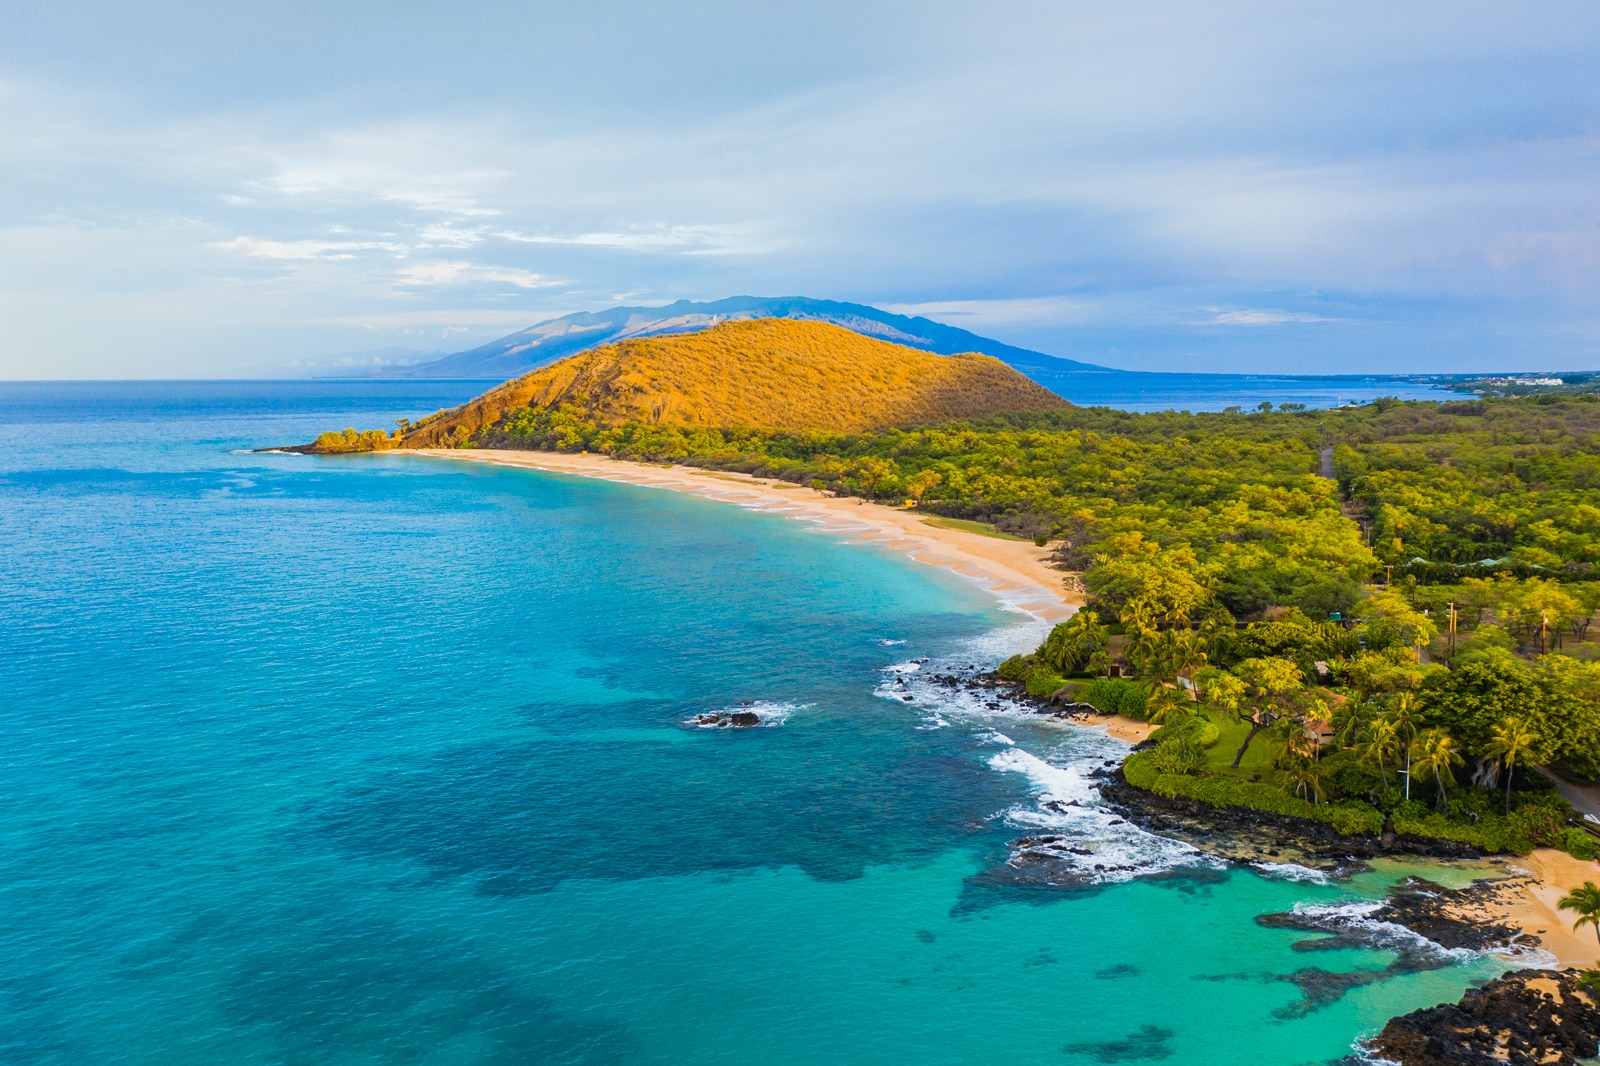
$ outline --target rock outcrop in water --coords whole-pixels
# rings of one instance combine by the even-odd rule
[[[1523,970],[1510,973],[1464,995],[1458,1004],[1423,1009],[1392,1019],[1366,1047],[1372,1055],[1403,1066],[1487,1066],[1547,1064],[1568,1065],[1600,1055],[1600,1013],[1594,992],[1580,984],[1580,971]]]

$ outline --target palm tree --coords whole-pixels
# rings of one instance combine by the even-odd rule
[[[1405,798],[1409,801],[1412,775],[1412,749],[1417,733],[1417,718],[1412,694],[1408,692],[1401,692],[1396,695],[1394,705],[1387,716],[1387,720],[1392,724],[1406,758],[1405,777],[1406,775]]]
[[[1388,788],[1386,769],[1386,757],[1399,754],[1400,742],[1396,726],[1392,720],[1380,718],[1368,723],[1363,731],[1356,749],[1359,758],[1365,761],[1375,761],[1379,767],[1384,786]]]
[[[1531,728],[1526,720],[1521,718],[1509,718],[1493,728],[1491,743],[1485,747],[1485,754],[1499,759],[1503,762],[1506,772],[1505,811],[1508,815],[1514,764],[1538,744],[1540,738]]]
[[[1430,729],[1420,735],[1416,740],[1417,754],[1415,765],[1419,771],[1425,775],[1432,773],[1438,786],[1441,807],[1444,814],[1449,815],[1449,803],[1446,783],[1455,784],[1451,768],[1463,762],[1453,739],[1441,729]]]
[[[1297,795],[1314,803],[1319,803],[1325,797],[1322,782],[1325,771],[1321,764],[1315,760],[1296,755],[1276,772],[1285,793]]]
[[[1168,663],[1175,677],[1178,673],[1187,672],[1191,673],[1206,665],[1208,658],[1201,639],[1194,634],[1187,631],[1173,635]]]
[[[1574,922],[1574,932],[1583,925],[1588,924],[1595,928],[1597,939],[1600,939],[1600,886],[1586,881],[1581,887],[1574,890],[1558,901],[1558,908],[1577,912],[1579,916]]]
[[[1146,709],[1148,720],[1157,724],[1188,717],[1189,712],[1177,690],[1169,687],[1158,678],[1149,678],[1144,683],[1147,694]]]

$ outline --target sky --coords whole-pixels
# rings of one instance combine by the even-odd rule
[[[581,3],[202,3],[9,0],[0,10],[0,378],[237,377],[307,373],[394,357],[393,348],[454,352],[569,311],[740,295],[799,295],[861,302],[934,319],[1043,352],[1127,369],[1325,374],[1600,369],[1600,4],[1576,3],[970,3],[777,2]]]

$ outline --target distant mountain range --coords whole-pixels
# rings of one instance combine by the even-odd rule
[[[604,344],[623,340],[700,331],[724,322],[768,318],[780,318],[831,323],[859,334],[939,354],[976,352],[996,357],[1034,380],[1043,381],[1072,372],[1118,373],[1107,368],[1019,348],[924,318],[898,315],[865,305],[799,297],[736,297],[703,303],[684,300],[661,307],[619,307],[599,312],[579,312],[544,322],[476,348],[427,361],[375,370],[371,376],[394,378],[492,378],[507,380],[570,355]]]

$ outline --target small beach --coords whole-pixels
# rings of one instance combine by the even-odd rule
[[[1540,848],[1529,855],[1509,860],[1507,865],[1518,879],[1498,905],[1490,905],[1483,917],[1507,922],[1539,937],[1542,949],[1554,956],[1560,966],[1586,968],[1600,967],[1600,941],[1591,927],[1574,930],[1572,923],[1576,914],[1558,909],[1557,902],[1573,888],[1587,881],[1600,881],[1600,863],[1578,859],[1555,849]]]

